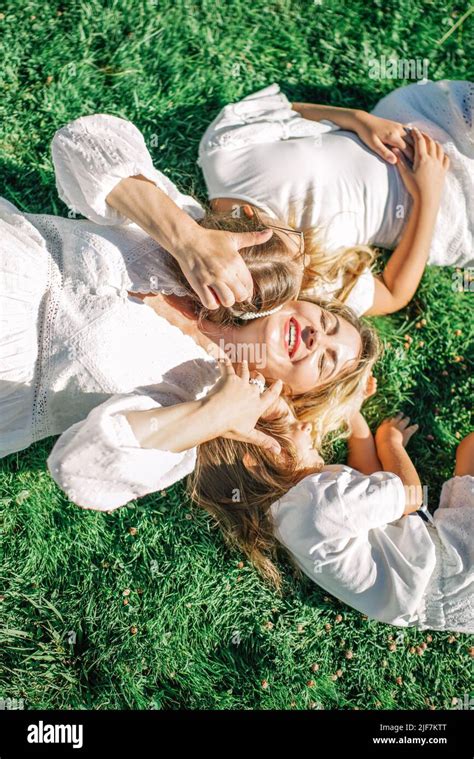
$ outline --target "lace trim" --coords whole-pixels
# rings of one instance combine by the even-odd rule
[[[62,239],[55,225],[50,219],[43,217],[35,217],[35,224],[46,241],[49,254],[48,267],[48,282],[46,292],[40,307],[38,319],[38,352],[36,376],[34,382],[34,390],[32,420],[32,441],[34,442],[52,434],[49,426],[47,409],[48,397],[48,390],[51,385],[52,366],[51,349],[54,323],[59,307],[59,294],[63,285],[63,260]]]

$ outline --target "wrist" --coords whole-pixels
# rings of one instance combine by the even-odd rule
[[[389,455],[392,453],[398,453],[405,450],[402,441],[379,439],[376,433],[375,439],[377,450],[381,458]]]
[[[218,391],[207,396],[201,400],[204,417],[212,420],[212,437],[219,437],[225,434],[229,431],[229,409],[230,407],[228,401],[224,399],[221,392]]]
[[[174,229],[167,250],[178,262],[183,259],[189,259],[189,255],[191,251],[195,252],[202,238],[204,238],[206,230],[187,214],[183,211],[183,215]]]

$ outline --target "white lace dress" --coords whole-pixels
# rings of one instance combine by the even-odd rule
[[[145,409],[201,397],[215,382],[219,374],[216,361],[192,340],[127,291],[157,291],[181,294],[168,268],[169,255],[136,225],[129,223],[105,203],[105,196],[122,177],[141,173],[154,182],[195,219],[204,213],[193,199],[180,193],[164,175],[155,169],[141,134],[131,123],[112,116],[96,115],[78,119],[57,132],[52,147],[59,195],[70,207],[92,221],[43,215],[25,214],[4,198],[0,202],[0,457],[23,449],[44,437],[62,433],[47,462],[52,476],[74,502],[87,508],[109,509],[166,486],[193,470],[195,450],[179,454],[140,448],[122,412],[133,409]]]
[[[368,149],[353,132],[345,131],[328,121],[317,122],[304,119],[292,109],[290,103],[276,83],[235,103],[225,106],[207,129],[200,143],[198,162],[204,174],[210,199],[222,197],[244,200],[283,220],[291,218],[297,228],[319,228],[328,249],[336,250],[342,247],[363,244],[392,248],[398,243],[411,205],[410,199],[397,170]],[[417,126],[441,142],[451,161],[443,193],[429,257],[429,264],[472,266],[474,261],[473,235],[474,231],[474,84],[461,81],[440,81],[408,85],[392,92],[378,103],[373,112],[379,116]],[[373,297],[373,285],[365,295],[366,306],[370,307]],[[366,275],[364,288],[371,287]],[[364,294],[359,292],[359,300],[364,302]]]

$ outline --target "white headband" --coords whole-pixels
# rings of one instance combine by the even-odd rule
[[[250,320],[258,318],[265,317],[274,313],[280,310],[283,306],[282,304],[271,309],[254,313],[250,312],[241,314],[242,315],[236,315],[239,319],[244,320]]]

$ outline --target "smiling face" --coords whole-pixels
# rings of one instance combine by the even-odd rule
[[[261,358],[255,367],[267,378],[280,379],[289,385],[293,394],[305,393],[329,382],[354,368],[360,356],[362,345],[359,333],[355,327],[343,318],[307,301],[291,301],[277,312],[267,317],[252,320],[240,328],[230,328],[225,338],[236,346],[257,346],[253,353]],[[249,350],[249,363],[252,355]]]

